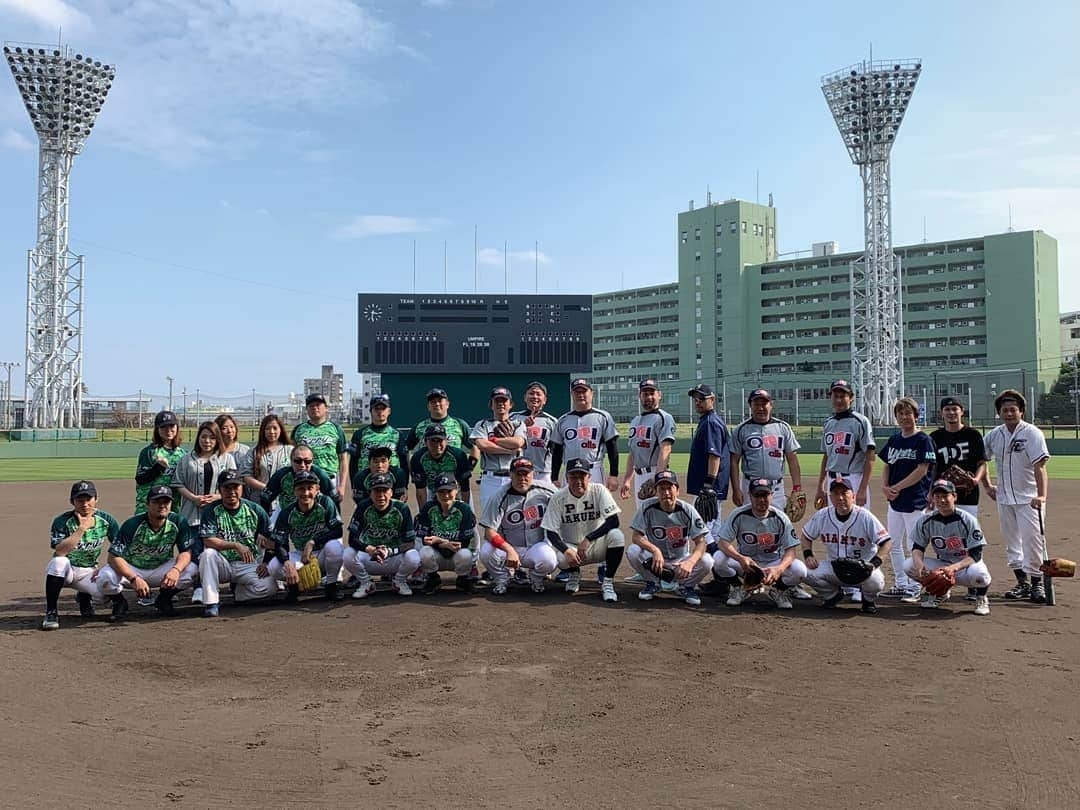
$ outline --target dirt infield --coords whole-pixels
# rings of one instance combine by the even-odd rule
[[[695,610],[671,598],[641,604],[632,585],[621,585],[618,605],[602,604],[594,581],[573,599],[560,593],[462,596],[452,592],[404,601],[381,593],[366,603],[305,601],[295,608],[222,606],[222,620],[207,621],[185,604],[178,619],[159,620],[141,607],[125,626],[80,621],[70,591],[61,596],[61,632],[39,632],[49,519],[65,508],[68,483],[0,485],[5,545],[12,556],[0,577],[0,676],[4,684],[1,789],[5,806],[242,807],[418,806],[808,808],[896,807],[1063,808],[1080,806],[1080,726],[1076,718],[1076,680],[1080,672],[1080,627],[1075,610],[1080,583],[1060,583],[1056,609],[992,600],[992,615],[976,618],[962,599],[937,612],[883,602],[879,616],[862,616],[853,605],[831,613],[801,602],[786,616],[757,604],[737,611],[709,599]],[[1053,482],[1048,528],[1053,553],[1080,558],[1080,482]],[[993,545],[988,555],[997,593],[1008,583],[996,518],[984,510],[982,520]],[[109,481],[101,484],[101,507],[125,518],[133,494],[130,482]]]

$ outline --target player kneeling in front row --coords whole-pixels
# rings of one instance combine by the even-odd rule
[[[844,599],[844,588],[859,588],[862,613],[878,613],[875,600],[886,584],[880,567],[891,546],[891,537],[879,520],[868,510],[855,504],[856,494],[849,478],[835,478],[829,484],[829,497],[831,504],[817,511],[804,526],[802,532],[803,554],[808,571],[806,582],[823,597],[823,607],[834,608]],[[820,539],[825,545],[827,558],[819,561],[814,555],[812,543]]]
[[[678,499],[679,488],[677,477],[673,472],[664,470],[653,477],[656,496],[644,501],[637,511],[631,523],[633,544],[626,550],[629,564],[645,579],[645,585],[638,598],[642,600],[651,600],[661,589],[661,580],[674,580],[678,585],[676,593],[689,605],[698,606],[702,602],[695,588],[712,567],[713,559],[705,552],[709,531],[704,521],[693,506]]]
[[[913,548],[911,558],[905,562],[906,573],[924,584],[922,608],[935,608],[948,598],[948,587],[954,584],[975,589],[975,615],[988,615],[990,611],[987,593],[991,582],[991,576],[982,554],[986,541],[976,517],[956,507],[957,495],[955,486],[951,481],[939,479],[931,486],[931,497],[936,511],[919,519],[912,534]],[[925,552],[932,546],[937,559],[926,559]],[[932,585],[931,578],[941,580],[940,586]]]
[[[343,533],[341,518],[334,499],[320,491],[320,478],[312,472],[303,470],[293,475],[293,492],[295,500],[281,511],[274,523],[272,534],[274,545],[274,558],[267,568],[272,579],[284,578],[287,588],[286,602],[295,602],[299,596],[298,569],[316,558],[323,574],[322,581],[326,597],[335,601],[343,598],[337,585],[344,552],[341,538]]]
[[[717,537],[718,548],[713,558],[713,574],[718,579],[736,579],[726,602],[728,606],[739,606],[757,590],[764,588],[769,599],[780,609],[793,608],[789,592],[806,578],[806,566],[795,557],[799,544],[794,528],[786,514],[772,505],[773,482],[767,479],[754,479],[749,486],[750,504],[738,508],[725,519]]]
[[[624,553],[625,538],[619,527],[620,510],[611,493],[603,483],[590,483],[591,464],[577,457],[566,464],[566,487],[553,494],[541,523],[548,540],[556,548],[559,568],[570,573],[564,589],[569,593],[576,593],[580,590],[581,566],[589,564],[605,564],[605,575],[600,585],[604,602],[616,602],[618,598],[614,585],[616,572]]]
[[[367,483],[370,499],[358,507],[348,527],[348,548],[345,553],[344,566],[360,583],[352,596],[357,599],[365,598],[376,589],[370,575],[391,576],[394,591],[401,596],[412,596],[412,591],[407,579],[420,569],[422,560],[417,544],[412,515],[406,504],[392,498],[393,477],[387,474],[371,476]]]
[[[120,529],[117,522],[110,514],[97,509],[97,492],[93,482],[82,480],[72,485],[69,501],[74,508],[54,518],[50,531],[53,556],[46,569],[45,591],[46,597],[46,615],[40,627],[44,630],[59,630],[58,603],[61,590],[66,586],[76,590],[76,599],[82,618],[94,618],[94,602],[103,598],[100,588],[98,562],[106,539],[114,543]]]
[[[103,594],[112,597],[111,622],[121,621],[128,613],[128,604],[122,592],[124,584],[129,584],[139,599],[148,598],[153,587],[161,588],[154,604],[159,613],[165,616],[173,616],[176,612],[173,600],[177,591],[191,587],[197,569],[192,560],[193,532],[184,518],[173,511],[173,491],[170,486],[156,485],[149,490],[147,497],[147,511],[125,521],[109,550],[109,568],[103,568],[99,577]]]
[[[540,593],[545,590],[547,576],[558,568],[558,557],[554,546],[547,541],[542,522],[555,491],[547,484],[534,482],[534,464],[529,458],[517,457],[510,464],[510,486],[497,496],[488,501],[480,518],[485,540],[481,546],[479,557],[485,568],[492,576],[492,595],[506,594],[510,580],[510,569],[525,570],[532,592]]]
[[[419,548],[422,570],[426,577],[423,588],[425,594],[434,593],[442,583],[438,571],[453,571],[456,575],[456,587],[463,592],[472,592],[473,586],[469,574],[474,558],[473,548],[476,537],[476,519],[470,505],[458,500],[459,485],[452,475],[441,474],[434,479],[435,499],[428,501],[421,509],[415,520],[415,536],[420,539]]]
[[[204,617],[219,616],[220,584],[233,584],[236,603],[265,598],[276,592],[276,580],[270,576],[268,564],[261,559],[265,551],[271,547],[269,519],[263,507],[242,498],[243,477],[236,469],[221,472],[217,482],[221,500],[205,508],[201,513],[199,533],[205,547],[197,562],[203,590]]]

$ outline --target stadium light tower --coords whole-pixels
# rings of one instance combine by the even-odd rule
[[[861,408],[872,421],[879,424],[889,421],[893,401],[904,394],[904,364],[901,273],[899,261],[892,251],[890,152],[921,72],[921,60],[866,61],[822,77],[822,90],[853,163],[859,167],[864,191],[864,254],[850,266],[850,283],[852,382],[861,402]]]
[[[81,151],[114,79],[116,69],[61,45],[47,46],[5,42],[4,54],[39,140],[39,170],[37,204],[37,241],[28,255],[26,361],[26,427],[52,429],[81,427],[84,258],[69,252],[68,224],[69,178],[75,156]]]

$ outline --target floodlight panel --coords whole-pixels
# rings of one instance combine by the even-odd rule
[[[900,60],[861,63],[822,77],[822,90],[832,115],[853,162],[858,164],[887,159],[921,72],[921,60],[906,59]]]

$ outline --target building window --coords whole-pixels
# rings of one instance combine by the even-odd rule
[[[681,243],[685,244],[687,241],[687,231],[682,231],[681,233],[680,240],[681,238]]]
[[[729,225],[729,229],[730,233],[734,233],[733,234],[737,232],[737,222],[735,221],[731,221]]]
[[[700,275],[696,275],[698,276],[695,276],[695,286],[700,288],[701,284],[701,279]]]
[[[718,256],[722,255],[722,247],[718,245],[715,249],[715,255]]]
[[[717,225],[715,229],[715,233],[717,237],[718,237],[722,236],[723,230],[722,225]]]
[[[700,320],[702,312],[702,308],[700,307],[696,307],[695,312],[695,317],[699,320]]]
[[[701,257],[701,252],[699,251],[695,253],[695,261],[700,261]]]
[[[1080,339],[1080,328],[1072,328],[1070,331],[1070,338],[1075,339]]]
[[[702,302],[701,301],[701,292],[696,290],[695,295],[695,301],[698,303]]]
[[[701,229],[696,227],[695,232],[695,240],[700,240],[701,238]]]
[[[741,226],[741,232],[744,234],[748,233],[747,232],[747,221],[742,221]]]

